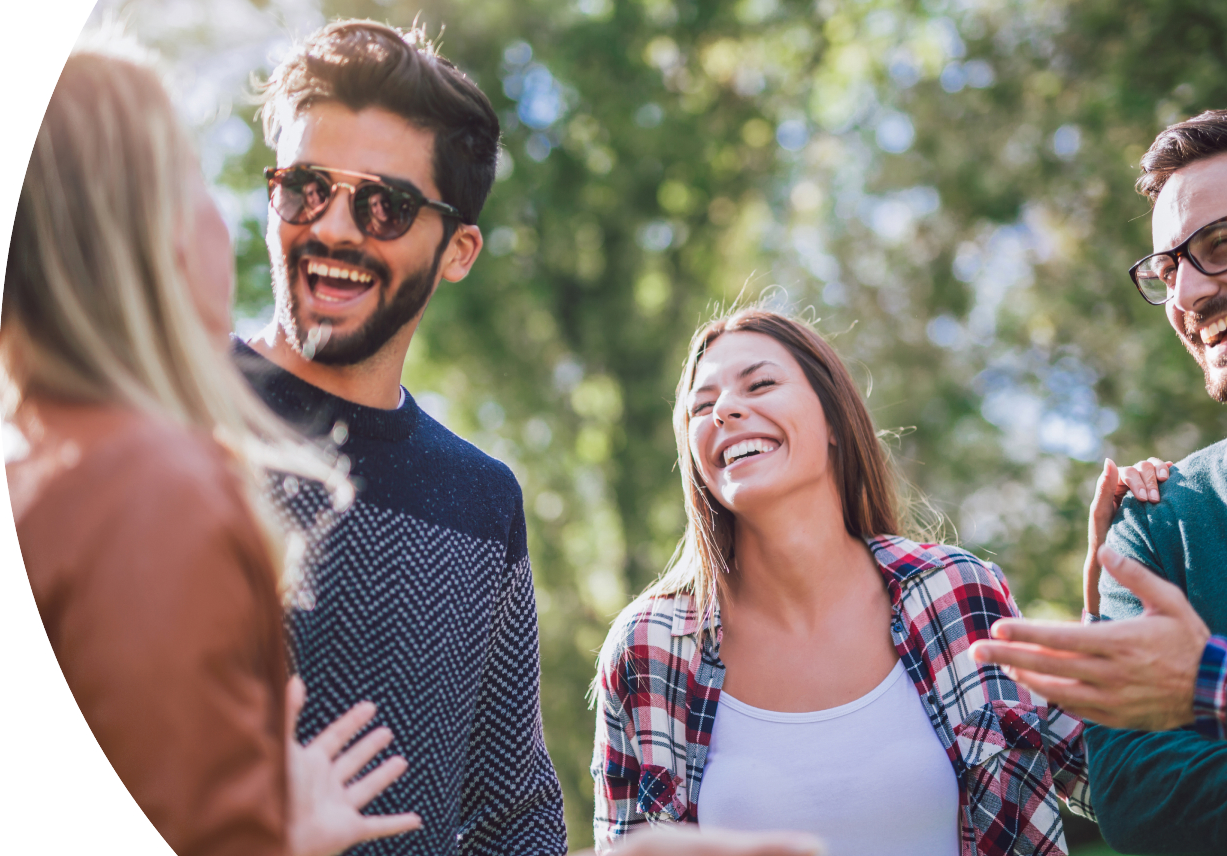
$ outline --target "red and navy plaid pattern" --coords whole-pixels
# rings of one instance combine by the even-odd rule
[[[1081,721],[1013,682],[997,666],[974,663],[968,649],[999,618],[1019,615],[1000,570],[965,551],[940,545],[921,545],[895,536],[884,536],[867,540],[883,575],[893,604],[892,635],[900,657],[918,691],[960,784],[961,856],[995,856],[1068,853],[1057,800],[1063,797],[1076,812],[1092,818]],[[725,670],[718,656],[721,633],[718,624],[714,642],[702,629],[688,595],[637,598],[616,620],[600,656],[596,684],[597,723],[592,771],[596,787],[595,835],[598,852],[606,852],[619,837],[646,823],[698,822],[699,790]]]
[[[1194,729],[1204,736],[1214,739],[1227,739],[1227,638],[1212,635],[1206,644],[1199,666],[1195,689],[1193,706],[1195,716]]]

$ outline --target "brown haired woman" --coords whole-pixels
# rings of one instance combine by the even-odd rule
[[[375,729],[344,752],[340,751],[374,715],[373,705],[359,704],[305,748],[285,736],[304,698],[300,681],[291,685],[287,712],[279,580],[279,532],[264,520],[259,487],[270,469],[349,487],[324,459],[293,436],[261,405],[225,356],[233,276],[230,240],[168,97],[144,61],[108,55],[110,44],[101,52],[81,51],[68,60],[48,107],[20,196],[7,270],[0,327],[0,394],[28,449],[5,464],[19,539],[36,603],[68,685],[106,756],[151,822],[180,856],[337,853],[360,840],[417,828],[417,816],[364,817],[357,811],[406,769],[403,759],[390,759],[359,780],[353,778],[392,738],[387,729]]]
[[[706,324],[693,338],[673,412],[689,524],[670,569],[617,618],[600,656],[595,686],[598,710],[593,772],[596,783],[595,832],[600,851],[640,825],[680,821],[721,828],[806,830],[822,835],[832,854],[934,856],[1066,853],[1057,797],[1090,814],[1081,722],[1033,695],[995,667],[974,664],[967,650],[998,618],[1018,614],[1001,572],[961,549],[905,539],[894,476],[856,386],[832,348],[808,326],[777,313],[751,307]]]

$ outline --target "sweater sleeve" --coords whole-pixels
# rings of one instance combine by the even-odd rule
[[[494,609],[489,646],[483,666],[477,708],[469,743],[468,762],[461,795],[460,853],[464,856],[551,856],[567,852],[561,788],[545,746],[539,701],[540,677],[538,629],[531,567],[527,553],[525,519],[517,488],[515,513],[511,526],[502,585]]]
[[[1227,847],[1227,741],[1208,739],[1190,728],[1163,732],[1148,732],[1112,729],[1096,724],[1086,729],[1094,805],[1102,833],[1109,844],[1122,853],[1175,854],[1222,853]],[[1124,508],[1109,533],[1108,543],[1114,550],[1142,562],[1167,578],[1154,551],[1145,516],[1129,508]],[[1105,573],[1101,586],[1104,619],[1120,620],[1138,616],[1142,608],[1135,596]],[[1198,685],[1205,674],[1208,692],[1217,695],[1214,718],[1217,724],[1223,685],[1223,659],[1208,664],[1204,655]],[[1207,647],[1207,656],[1223,649]]]
[[[277,597],[271,568],[235,485],[149,462],[126,465],[107,479],[64,485],[57,498],[24,521],[23,546],[40,610],[65,678],[102,749],[141,809],[179,856],[272,856],[283,853],[286,797],[283,720],[284,668]],[[88,497],[74,505],[73,494]]]

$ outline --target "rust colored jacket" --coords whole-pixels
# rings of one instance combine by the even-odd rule
[[[279,603],[273,568],[225,452],[208,437],[115,407],[74,405],[34,398],[23,405],[16,421],[30,445],[29,454],[7,467],[18,537],[37,605],[65,678],[102,749],[141,808],[179,856],[280,856],[284,853],[286,810],[284,695],[286,672]]]

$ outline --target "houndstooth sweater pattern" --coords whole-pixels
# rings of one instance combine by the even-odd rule
[[[348,852],[362,856],[539,856],[567,852],[561,790],[543,741],[539,701],[539,658],[536,613],[520,488],[508,468],[455,435],[421,410],[407,392],[401,407],[391,411],[360,406],[329,394],[285,372],[236,339],[233,357],[270,408],[308,435],[328,440],[348,459],[357,497],[347,510],[335,515],[321,489],[279,479],[272,493],[279,510],[316,534],[308,543],[303,575],[287,617],[293,661],[309,692],[296,735],[306,742],[359,700],[371,700],[379,707],[374,723],[392,729],[394,742],[375,762],[394,753],[408,760],[408,771],[369,806],[367,813],[419,812],[424,822],[422,830],[360,845]]]

